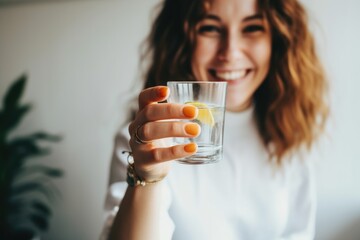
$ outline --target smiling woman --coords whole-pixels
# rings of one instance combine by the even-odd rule
[[[192,70],[196,79],[202,79],[212,81],[228,81],[227,109],[234,112],[241,111],[245,109],[251,105],[251,96],[264,80],[269,70],[271,51],[271,34],[269,26],[263,16],[259,13],[254,1],[230,1],[225,4],[216,0],[212,3],[207,5],[207,15],[196,25],[196,46],[193,54],[192,65]]]
[[[258,1],[254,0],[165,0],[148,39],[148,50],[144,56],[150,58],[150,66],[145,78],[144,90],[138,96],[138,109],[131,116],[129,125],[117,134],[111,168],[107,205],[110,215],[103,236],[112,239],[276,239],[314,239],[315,204],[313,163],[298,156],[306,156],[305,147],[310,147],[320,132],[327,116],[327,105],[324,99],[326,84],[322,68],[315,51],[313,39],[308,29],[305,9],[295,0]],[[214,81],[227,82],[226,115],[224,135],[224,161],[211,165],[196,167],[171,164],[175,159],[192,156],[198,148],[194,143],[184,145],[168,145],[157,137],[160,128],[163,138],[178,137],[188,137],[186,123],[174,120],[196,118],[199,112],[194,105],[163,103],[171,93],[165,86],[169,80],[179,80]],[[133,184],[133,177],[142,180],[142,184]],[[124,150],[129,152],[129,156],[122,154]]]

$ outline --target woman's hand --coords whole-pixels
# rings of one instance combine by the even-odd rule
[[[131,138],[129,143],[133,153],[135,169],[138,175],[147,181],[153,181],[165,177],[169,170],[169,161],[192,155],[197,151],[197,144],[193,143],[183,145],[167,146],[164,138],[173,137],[196,137],[200,132],[200,126],[195,123],[189,123],[178,121],[171,121],[175,119],[194,119],[197,115],[198,111],[196,107],[189,105],[166,103],[157,103],[166,100],[169,94],[168,88],[164,86],[159,86],[146,89],[141,92],[138,99],[139,103],[139,109],[134,120],[129,127],[129,131]]]

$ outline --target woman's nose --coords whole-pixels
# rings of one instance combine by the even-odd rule
[[[219,52],[218,54],[218,58],[220,61],[231,62],[236,61],[242,58],[244,54],[244,45],[238,33],[230,32],[223,36],[220,46]]]

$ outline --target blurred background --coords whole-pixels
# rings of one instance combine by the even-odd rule
[[[139,46],[148,33],[152,17],[152,9],[160,0],[44,0],[34,1],[0,0],[0,96],[2,97],[12,81],[23,73],[27,73],[29,78],[23,101],[34,104],[34,109],[16,131],[17,135],[40,129],[63,136],[63,141],[52,146],[52,154],[46,158],[46,163],[64,170],[65,175],[59,180],[54,181],[61,193],[61,198],[53,204],[54,211],[49,232],[44,235],[43,239],[59,240],[70,239],[98,239],[103,223],[103,204],[107,185],[108,171],[114,135],[121,121],[126,116],[126,100],[130,95],[133,83],[140,78],[138,66],[139,54]],[[312,28],[330,81],[331,116],[327,129],[327,133],[312,156],[317,162],[318,184],[317,240],[333,240],[360,239],[360,156],[358,135],[360,135],[360,110],[358,96],[360,85],[360,69],[358,59],[360,55],[360,32],[356,23],[360,22],[360,2],[356,0],[302,0],[310,12]]]

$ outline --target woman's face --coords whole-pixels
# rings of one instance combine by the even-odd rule
[[[256,0],[214,0],[205,2],[205,7],[207,11],[207,15],[196,26],[196,40],[195,47],[192,58],[192,70],[196,79],[204,81],[224,81],[228,82],[227,96],[227,110],[236,112],[244,110],[251,104],[251,100],[254,93],[264,80],[267,75],[269,69],[271,53],[271,33],[267,22],[257,10],[257,4]]]

